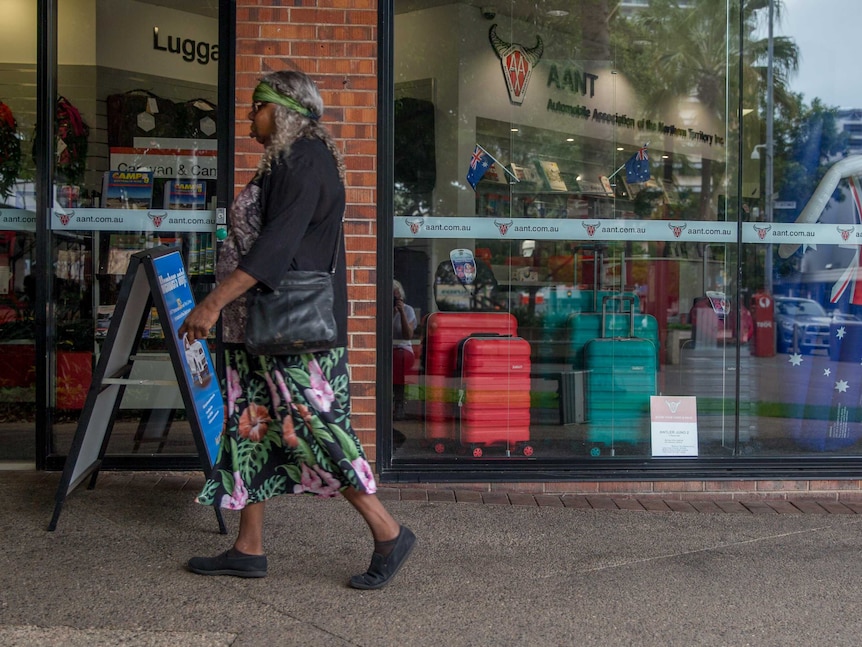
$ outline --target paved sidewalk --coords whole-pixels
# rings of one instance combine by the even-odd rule
[[[5,510],[0,519],[0,646],[255,647],[262,645],[451,647],[498,645],[660,646],[743,645],[794,647],[858,645],[862,629],[859,588],[862,577],[862,518],[855,502],[803,501],[674,501],[649,498],[559,496],[410,487],[381,489],[389,510],[419,536],[417,549],[395,581],[382,591],[359,592],[345,586],[349,576],[366,568],[372,543],[363,522],[342,498],[281,497],[268,504],[267,541],[270,569],[267,579],[204,578],[182,568],[189,555],[218,553],[230,545],[239,517],[226,511],[229,536],[219,535],[214,512],[191,502],[203,479],[195,473],[104,473],[93,490],[77,489],[66,501],[56,530],[48,533],[59,473],[0,472]]]
[[[553,507],[561,507],[585,510],[702,513],[798,514],[862,514],[862,501],[840,501],[809,496],[791,499],[761,497],[752,499],[724,498],[718,493],[703,493],[688,500],[665,498],[657,495],[639,496],[635,495],[617,496],[604,494],[586,495],[563,494],[559,495],[516,492],[484,492],[472,490],[444,489],[439,488],[425,489],[411,486],[399,487],[382,486],[379,496],[386,501],[417,501],[422,502]]]

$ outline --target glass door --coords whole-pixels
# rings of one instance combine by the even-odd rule
[[[160,245],[179,249],[195,291],[206,291],[213,282],[215,243],[219,13],[219,0],[191,0],[181,3],[124,0],[100,1],[89,4],[59,0],[59,20],[53,204],[49,221],[52,270],[50,293],[56,331],[53,347],[53,385],[49,395],[53,413],[52,440],[54,453],[67,454],[117,302],[119,290],[132,253]],[[197,452],[186,418],[184,408],[167,353],[162,326],[154,312],[145,325],[130,377],[135,383],[125,387],[106,454],[144,457],[156,455],[194,456]]]
[[[35,167],[32,154],[36,109],[37,7],[31,0],[12,0],[4,3],[0,43],[0,469],[6,466],[32,465],[35,458],[36,375],[34,310],[35,304],[34,264],[35,260]]]

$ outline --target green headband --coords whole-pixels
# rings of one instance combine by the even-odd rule
[[[286,95],[280,93],[267,83],[261,82],[255,89],[253,95],[253,101],[279,104],[308,118],[315,120],[319,119],[320,115],[315,114],[292,98]]]

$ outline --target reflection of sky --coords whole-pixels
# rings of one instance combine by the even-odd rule
[[[784,7],[781,14],[781,22],[775,26],[774,34],[792,36],[798,47],[801,55],[799,71],[791,80],[792,91],[803,93],[807,105],[816,97],[820,97],[827,106],[862,108],[862,93],[857,82],[855,73],[859,34],[859,23],[857,19],[862,3],[858,0],[783,0]]]

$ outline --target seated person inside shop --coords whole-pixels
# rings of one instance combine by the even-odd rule
[[[406,375],[412,371],[415,359],[411,341],[417,326],[417,320],[414,309],[405,303],[405,295],[403,287],[399,281],[393,280],[393,402],[394,406],[393,417],[396,421],[406,419],[405,408],[405,395]]]

